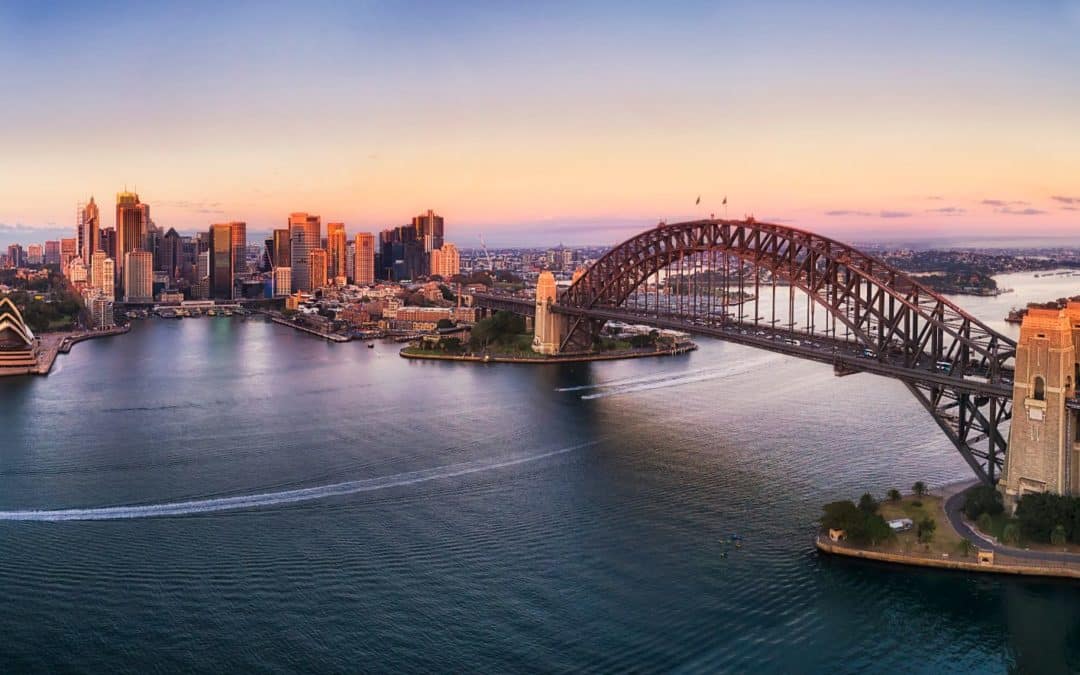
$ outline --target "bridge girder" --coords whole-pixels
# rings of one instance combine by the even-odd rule
[[[796,228],[750,220],[702,220],[659,226],[642,233],[613,248],[579,277],[559,299],[556,309],[572,315],[562,348],[591,343],[599,315],[620,308],[645,282],[690,256],[720,254],[795,286],[847,328],[857,341],[883,361],[890,350],[901,349],[910,372],[894,369],[878,373],[901,379],[933,418],[982,481],[995,482],[1003,463],[1007,439],[1001,428],[1011,417],[1011,398],[1001,384],[1004,364],[1015,355],[1016,342],[998,333],[944,297],[886,263],[838,241]],[[968,373],[984,374],[994,394],[975,396],[965,386],[950,386],[926,375],[923,365],[945,363],[958,382]]]

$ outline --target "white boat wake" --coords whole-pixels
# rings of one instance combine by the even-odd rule
[[[596,440],[542,453],[518,457],[496,462],[482,463],[470,462],[437,467],[387,476],[284,491],[238,496],[156,504],[73,509],[0,511],[0,521],[39,521],[52,522],[133,519],[188,515],[289,504],[372,491],[467,475],[529,463],[564,454],[594,445],[600,441]]]

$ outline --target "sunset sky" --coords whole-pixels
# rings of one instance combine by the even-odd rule
[[[136,187],[158,225],[191,233],[223,219],[245,219],[253,233],[285,225],[289,211],[319,213],[325,222],[344,220],[350,233],[398,224],[431,207],[446,217],[448,239],[472,247],[482,231],[491,244],[610,243],[656,222],[722,214],[725,194],[732,218],[748,213],[849,239],[898,235],[1080,235],[1080,0],[880,3],[456,2],[213,3],[27,2],[0,2],[0,245],[73,235],[75,203],[95,194],[109,226],[116,191]]]

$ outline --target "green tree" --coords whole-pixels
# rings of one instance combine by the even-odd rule
[[[993,523],[992,518],[989,513],[982,513],[977,517],[976,523],[978,530],[986,534],[992,534]]]
[[[447,318],[441,318],[437,323],[437,328],[442,329],[453,328],[455,325],[453,321]]]
[[[925,543],[930,543],[933,539],[934,534],[936,530],[936,522],[931,517],[926,517],[917,524],[917,537],[920,542]]]
[[[987,485],[980,485],[969,490],[966,494],[963,509],[968,519],[975,520],[983,513],[995,516],[1003,512],[1004,508],[1001,494],[995,487]]]
[[[893,488],[888,491],[887,496],[888,500],[895,503],[901,501],[901,493],[897,489]]]
[[[1014,523],[1009,523],[1004,528],[1001,539],[1002,539],[1003,543],[1010,545],[1018,545],[1020,538],[1020,527]]]
[[[858,505],[858,509],[864,513],[869,514],[877,513],[879,507],[878,503],[871,494],[867,492],[861,496]]]
[[[1066,530],[1063,525],[1058,524],[1053,529],[1050,536],[1051,543],[1056,546],[1064,546],[1067,540]]]
[[[916,497],[921,498],[926,495],[927,491],[927,485],[922,481],[916,481],[912,487],[912,492]]]

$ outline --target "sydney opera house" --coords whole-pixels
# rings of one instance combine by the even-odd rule
[[[9,297],[2,297],[0,301],[0,372],[7,370],[18,370],[23,373],[37,365],[35,337],[24,321],[20,313]]]

